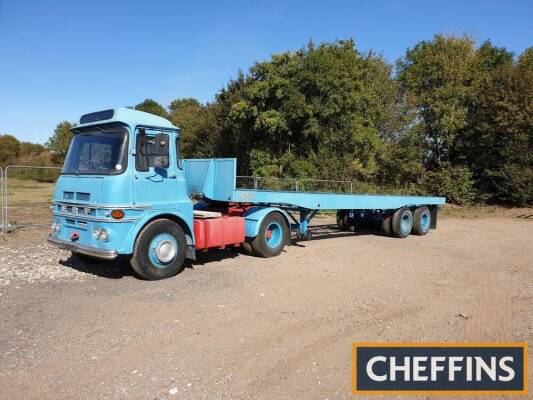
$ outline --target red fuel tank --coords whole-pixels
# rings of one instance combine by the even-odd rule
[[[200,218],[194,220],[194,233],[196,242],[195,245],[197,250],[211,248],[223,248],[227,246],[239,244],[245,241],[245,231],[244,218],[236,216],[223,216],[219,218]]]

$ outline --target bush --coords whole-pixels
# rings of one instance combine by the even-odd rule
[[[473,175],[471,171],[466,167],[462,166],[453,166],[446,164],[442,169],[434,171],[427,171],[420,180],[420,189],[426,194],[438,196],[446,196],[447,202],[459,205],[465,205],[471,203],[476,196],[476,192],[474,188]]]

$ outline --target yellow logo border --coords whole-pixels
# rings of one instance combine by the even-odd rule
[[[357,395],[363,394],[366,395],[458,395],[523,395],[528,394],[528,344],[524,342],[510,343],[511,342],[495,343],[461,343],[441,342],[421,343],[409,342],[401,343],[397,342],[393,343],[355,342],[352,345],[352,394]],[[453,390],[448,391],[446,390],[415,390],[411,391],[405,390],[387,390],[379,391],[357,390],[357,347],[522,347],[524,352],[523,366],[524,374],[524,386],[523,390],[500,391],[490,390],[483,391]]]

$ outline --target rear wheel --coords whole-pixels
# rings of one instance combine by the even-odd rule
[[[408,207],[404,207],[395,211],[392,217],[392,232],[394,236],[399,238],[403,238],[407,237],[410,233],[412,229],[413,223],[413,215],[411,211]]]
[[[383,219],[381,225],[381,230],[385,236],[392,236],[392,214],[387,214]]]
[[[350,227],[348,219],[348,214],[349,213],[344,210],[339,210],[336,215],[337,225],[341,231],[347,231],[351,228]]]
[[[159,219],[150,223],[140,232],[135,245],[133,256],[131,260],[131,265],[135,272],[142,277],[148,280],[156,280],[168,278],[176,275],[182,268],[186,254],[186,241],[184,233],[181,227],[174,222],[168,219]]]
[[[267,215],[263,220],[260,226],[257,236],[252,240],[251,245],[254,255],[266,258],[276,256],[280,254],[287,241],[288,235],[288,230],[286,222],[282,215],[276,212],[274,212]]]
[[[426,205],[415,209],[413,216],[413,226],[412,230],[414,234],[419,235],[424,235],[428,233],[430,228],[431,222],[431,214],[429,209]]]
[[[253,250],[250,242],[246,241],[242,243],[241,244],[240,249],[242,253],[251,256],[253,256]]]

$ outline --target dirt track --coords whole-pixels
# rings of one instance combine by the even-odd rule
[[[351,398],[351,343],[355,341],[522,341],[533,343],[533,221],[507,218],[485,219],[440,219],[439,229],[424,237],[412,236],[403,240],[368,234],[342,233],[322,227],[315,228],[315,240],[294,245],[277,259],[258,259],[223,250],[206,256],[175,278],[158,282],[138,281],[123,264],[83,265],[48,247],[36,249],[37,234],[17,233],[15,239],[0,243],[5,268],[0,274],[0,399],[88,399],[105,398],[158,399],[162,398],[225,399],[334,399]],[[37,251],[46,253],[23,267],[53,270],[53,280],[41,272],[38,279],[28,279],[26,273],[18,275],[13,272],[26,256]]]

